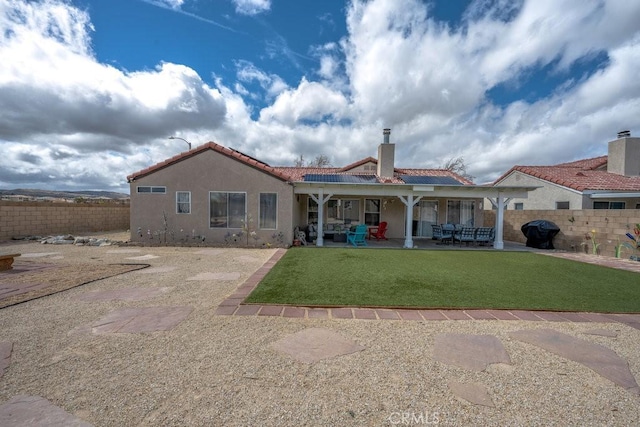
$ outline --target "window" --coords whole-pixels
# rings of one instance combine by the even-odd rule
[[[523,207],[523,202],[517,202],[519,203],[514,203],[514,210],[521,210],[525,209]]]
[[[618,202],[598,201],[594,201],[593,204],[593,209],[625,209],[626,207],[626,203],[624,202]]]
[[[307,224],[317,224],[318,220],[318,205],[310,196],[308,199]]]
[[[380,211],[381,199],[365,199],[365,205],[364,209],[365,213],[365,224],[369,226],[378,226],[380,221]]]
[[[138,186],[137,189],[137,193],[142,193],[161,194],[166,194],[166,187],[162,186]]]
[[[191,214],[191,193],[187,191],[176,191],[176,214]]]
[[[568,201],[564,201],[560,202],[556,202],[556,209],[559,210],[567,210],[571,207],[570,206]]]
[[[277,229],[277,193],[261,193],[259,203],[259,229]]]
[[[468,226],[474,226],[474,211],[475,201],[471,200],[447,200],[447,223],[454,224],[460,224]]]
[[[242,228],[246,215],[246,193],[222,192],[210,192],[210,228]]]
[[[343,222],[348,225],[352,222],[359,222],[360,218],[359,213],[359,200],[337,199],[332,199],[327,202],[327,216],[328,222]]]

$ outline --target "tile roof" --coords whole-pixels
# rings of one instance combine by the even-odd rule
[[[127,181],[130,182],[134,180],[150,174],[205,151],[212,150],[246,164],[254,168],[276,177],[285,181],[290,181],[290,177],[282,173],[265,163],[258,160],[239,151],[222,146],[213,142],[209,142],[190,150],[179,154],[147,168],[127,176]]]
[[[208,150],[212,150],[234,159],[283,180],[291,182],[302,182],[306,174],[333,174],[356,175],[368,175],[360,171],[348,172],[359,166],[370,162],[377,163],[376,159],[369,157],[340,168],[336,167],[307,167],[271,166],[239,151],[222,146],[213,142],[209,142],[165,160],[161,162],[127,176],[128,183]],[[443,176],[452,177],[463,185],[472,185],[472,182],[448,170],[440,169],[415,169],[395,168],[393,178],[383,178],[376,175],[378,183],[405,184],[397,175],[428,176]]]
[[[494,182],[494,186],[515,171],[519,172],[575,190],[583,192],[588,190],[613,191],[640,191],[640,176],[626,176],[607,172],[606,168],[607,162],[607,156],[602,156],[593,158],[555,165],[547,166],[514,166]]]

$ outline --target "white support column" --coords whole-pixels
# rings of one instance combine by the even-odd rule
[[[323,212],[324,204],[334,195],[332,194],[325,196],[322,188],[320,188],[317,196],[313,194],[308,195],[317,203],[318,207],[318,235],[316,241],[316,246],[323,246]]]
[[[398,196],[405,206],[407,211],[406,215],[406,219],[405,238],[404,248],[413,248],[412,232],[413,218],[413,206],[419,202],[422,196],[416,197],[415,201],[412,193],[405,198],[404,196]]]
[[[495,227],[494,249],[502,250],[504,247],[503,237],[504,215],[504,205],[505,207],[504,197],[502,193],[498,193],[497,203],[497,211]]]

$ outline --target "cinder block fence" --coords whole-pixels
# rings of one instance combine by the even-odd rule
[[[595,230],[596,241],[599,245],[598,250],[601,255],[615,256],[615,245],[626,241],[633,244],[625,235],[628,231],[632,233],[633,227],[640,222],[640,210],[635,209],[615,210],[591,210],[513,210],[505,211],[504,232],[504,240],[525,243],[526,239],[520,229],[522,225],[533,220],[547,220],[556,224],[561,230],[553,240],[554,248],[570,251],[591,253],[592,248],[590,242],[585,236]],[[495,224],[495,211],[484,211],[484,224],[491,227]],[[628,258],[633,252],[628,249],[623,249],[621,258]]]
[[[131,208],[127,205],[105,204],[59,203],[33,202],[18,202],[0,201],[0,241],[5,241],[16,237],[53,235],[58,234],[125,230],[129,229],[129,213]]]

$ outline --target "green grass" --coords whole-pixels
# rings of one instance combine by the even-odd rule
[[[305,306],[371,306],[396,307],[514,309],[610,312],[640,312],[640,274],[527,252],[457,251],[425,251],[413,250],[301,248],[289,250],[248,298],[246,302],[300,305]]]

